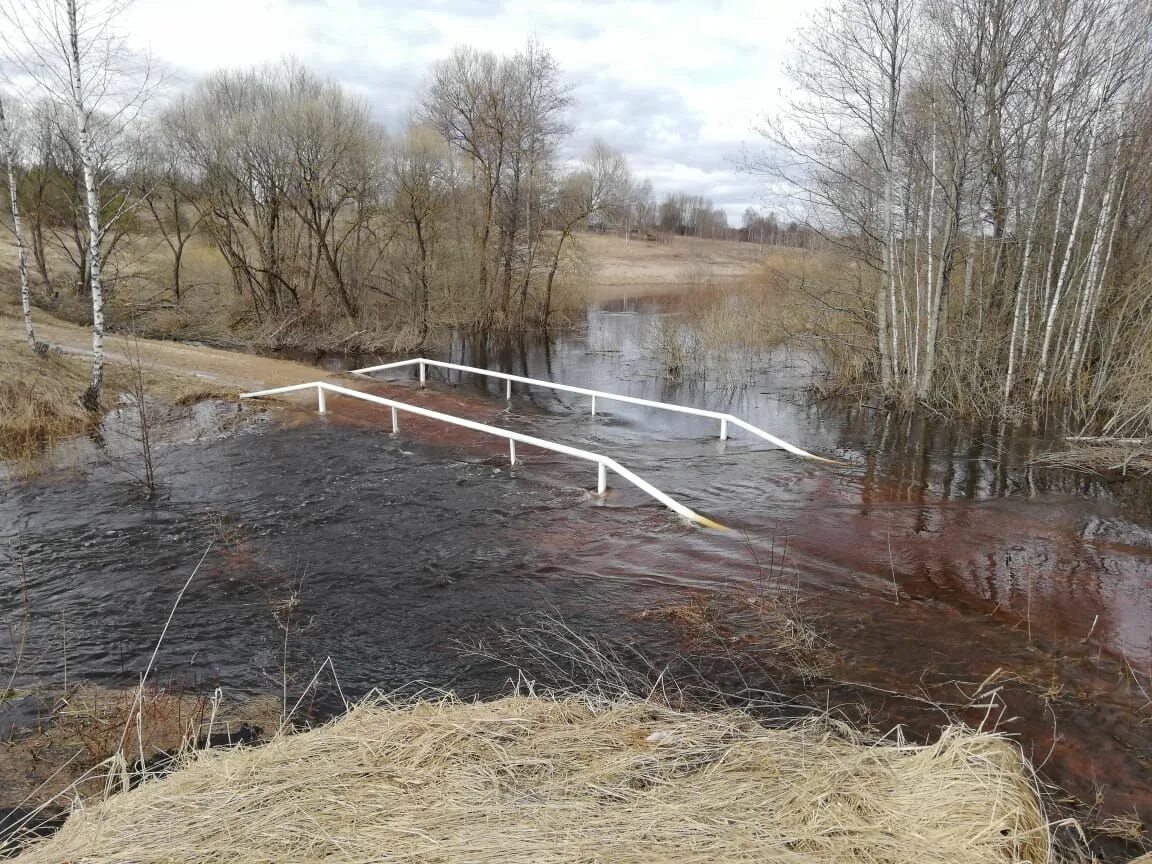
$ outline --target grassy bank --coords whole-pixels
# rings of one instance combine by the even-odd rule
[[[61,439],[81,434],[99,422],[100,416],[88,412],[80,405],[79,396],[89,383],[90,363],[87,358],[51,352],[42,357],[35,354],[25,343],[0,342],[0,459],[28,459]],[[114,405],[121,393],[135,393],[142,387],[150,398],[176,405],[186,405],[203,399],[227,397],[236,391],[198,377],[180,375],[144,364],[137,366],[114,361],[106,366],[106,388],[103,400],[106,405]]]
[[[932,746],[906,746],[890,741],[867,741],[821,721],[767,729],[745,713],[675,711],[651,701],[519,696],[483,703],[462,703],[450,698],[404,704],[366,703],[323,729],[277,738],[260,749],[195,754],[180,771],[74,813],[58,836],[25,852],[21,861],[34,862],[355,862],[386,859],[455,862],[828,862],[1044,862],[1052,859],[1050,829],[1029,767],[1014,745],[999,737],[949,728]]]

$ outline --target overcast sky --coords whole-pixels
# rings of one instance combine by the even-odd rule
[[[782,87],[781,68],[789,53],[789,37],[813,7],[815,0],[673,0],[669,2],[609,2],[605,0],[327,0],[137,0],[124,26],[184,83],[218,67],[263,64],[290,54],[367,98],[379,118],[393,128],[410,113],[428,67],[461,43],[500,53],[512,53],[533,36],[554,54],[573,89],[574,148],[580,149],[597,136],[625,152],[636,175],[650,177],[659,195],[672,190],[705,195],[727,210],[734,225],[746,207],[762,205],[762,183],[735,170],[743,147],[761,147],[753,125]]]

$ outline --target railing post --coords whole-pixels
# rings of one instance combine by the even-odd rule
[[[591,413],[594,417],[596,414],[596,397],[594,394],[591,398]]]
[[[516,463],[516,453],[515,442],[513,439],[509,439],[510,463],[513,467]]]
[[[512,382],[509,378],[506,383],[506,401],[510,401],[512,396]]]
[[[392,430],[393,434],[398,433],[398,413],[396,408],[392,406],[391,410],[392,426]]]
[[[720,428],[720,440],[726,440],[728,436],[727,425],[728,422],[727,419],[722,418]]]
[[[597,495],[604,495],[607,487],[606,466],[602,463],[598,463],[598,474]]]
[[[419,364],[419,380],[420,386],[424,386],[426,382],[426,366],[422,360]]]
[[[318,413],[322,414],[326,414],[326,401],[324,389],[318,386],[317,388],[318,404]]]

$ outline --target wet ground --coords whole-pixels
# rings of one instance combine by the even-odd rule
[[[652,322],[672,310],[661,298],[606,303],[589,311],[586,326],[549,344],[493,346],[458,336],[444,359],[623,393],[728,411],[815,452],[845,460],[843,468],[805,462],[740,434],[721,443],[714,422],[622,404],[600,405],[594,418],[585,398],[516,386],[508,405],[500,383],[440,372],[423,393],[406,372],[380,378],[378,390],[612,456],[678,500],[736,529],[728,533],[689,528],[639,491],[616,483],[603,501],[593,496],[595,469],[564,456],[520,448],[521,465],[510,469],[501,443],[401,415],[401,435],[387,435],[387,410],[333,397],[326,419],[300,409],[226,435],[168,446],[161,466],[164,494],[146,503],[117,470],[98,462],[8,485],[0,502],[4,615],[18,624],[26,595],[32,625],[18,682],[80,675],[108,683],[133,683],[144,667],[175,598],[209,543],[212,549],[178,608],[157,661],[156,676],[248,694],[302,688],[322,665],[327,699],[337,686],[349,695],[415,684],[486,694],[504,688],[509,671],[498,663],[460,649],[547,613],[561,616],[575,631],[665,654],[676,647],[666,624],[640,613],[701,590],[738,594],[768,589],[796,596],[843,658],[808,695],[831,706],[865,699],[875,723],[927,734],[949,711],[976,723],[988,718],[1018,736],[1047,776],[1104,816],[1152,816],[1148,676],[1152,663],[1152,527],[1149,486],[1026,468],[1046,442],[1014,430],[967,428],[887,415],[871,407],[813,404],[802,390],[813,370],[807,358],[783,353],[755,358],[718,380],[669,381],[648,350]]]

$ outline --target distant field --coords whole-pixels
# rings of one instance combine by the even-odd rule
[[[577,239],[590,269],[589,280],[592,295],[603,296],[620,287],[652,286],[654,290],[661,285],[694,281],[702,277],[713,279],[736,279],[755,271],[764,260],[778,250],[766,249],[762,252],[757,244],[729,241],[676,237],[669,243],[633,239],[626,242],[622,237],[593,234],[581,235]]]

